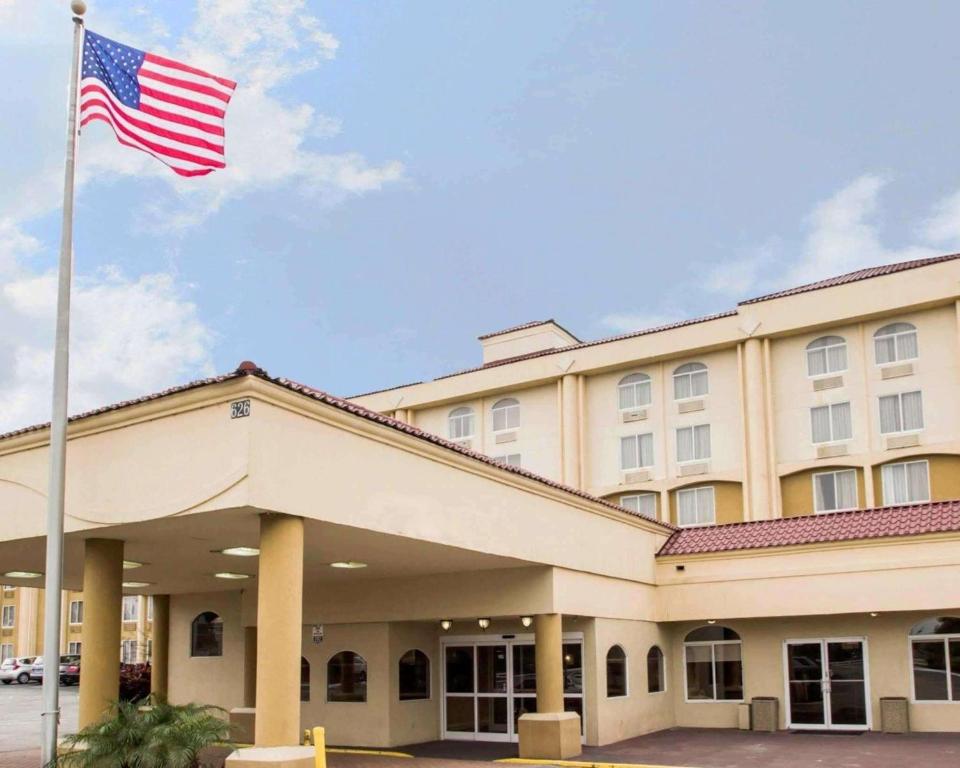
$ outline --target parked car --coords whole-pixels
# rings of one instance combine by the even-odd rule
[[[63,685],[73,685],[79,683],[80,671],[80,655],[74,654],[67,654],[60,656],[58,672],[60,683]],[[30,673],[30,680],[33,682],[42,682],[44,675],[44,662],[42,657],[38,656],[34,661],[33,668]]]
[[[12,657],[4,660],[0,667],[0,680],[4,685],[8,685],[15,681],[20,684],[25,684],[30,682],[30,673],[33,667],[34,657]]]

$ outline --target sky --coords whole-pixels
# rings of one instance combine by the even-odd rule
[[[742,299],[861,267],[960,250],[959,50],[960,4],[948,2],[712,2],[425,0],[196,0],[88,0],[87,27],[131,46],[167,55],[239,81],[226,118],[228,168],[205,177],[182,180],[150,156],[119,145],[103,122],[86,127],[80,140],[76,210],[70,411],[76,412],[234,368],[247,358],[271,372],[344,396],[433,377],[480,362],[479,334],[535,319],[553,318],[586,340],[731,308]],[[0,66],[6,75],[0,106],[0,431],[48,420],[71,30],[67,0],[0,0]]]

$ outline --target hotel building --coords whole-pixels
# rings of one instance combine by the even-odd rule
[[[83,658],[115,655],[121,639],[121,595],[153,596],[154,688],[174,700],[218,703],[263,748],[297,743],[303,728],[324,724],[329,743],[385,747],[436,739],[519,740],[521,755],[550,759],[671,726],[737,727],[754,698],[777,699],[777,728],[862,730],[883,728],[881,699],[903,698],[913,731],[960,731],[960,255],[868,269],[740,303],[729,312],[597,341],[581,341],[555,321],[533,322],[480,337],[482,360],[476,368],[345,400],[261,370],[255,365],[76,417],[70,427],[65,586],[84,592]],[[0,573],[42,571],[47,426],[0,435]],[[116,693],[115,676],[83,669],[80,722],[92,722]],[[124,589],[123,560],[140,561],[141,588]],[[7,575],[2,581],[23,588],[39,581]]]

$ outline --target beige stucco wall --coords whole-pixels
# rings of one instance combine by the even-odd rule
[[[440,712],[442,693],[442,669],[443,659],[439,651],[438,626],[435,622],[427,623],[393,623],[389,625],[390,738],[392,745],[403,745],[435,740],[440,737]],[[399,660],[408,650],[419,650],[426,654],[430,662],[430,698],[426,700],[413,700],[401,701],[399,697]]]
[[[932,614],[924,612],[905,612],[873,616],[859,614],[822,617],[719,621],[740,634],[742,641],[744,695],[746,700],[759,696],[774,696],[780,700],[780,728],[786,726],[783,645],[786,639],[849,638],[866,638],[867,644],[869,679],[869,696],[873,730],[880,729],[879,698],[890,696],[911,696],[911,668],[908,637],[910,626]],[[676,710],[676,724],[685,727],[737,727],[737,704],[733,702],[685,702],[681,661],[683,657],[683,640],[687,633],[704,622],[681,623],[673,627],[672,655],[677,662],[673,667],[675,685],[673,697]],[[913,731],[956,731],[960,726],[960,705],[954,702],[934,703],[910,702],[910,726]]]
[[[228,710],[243,705],[244,636],[241,621],[241,593],[236,591],[172,596],[170,602],[170,635],[168,689],[169,700],[173,703],[193,702],[218,706]],[[190,657],[191,624],[196,615],[206,611],[216,612],[223,620],[223,655],[219,657]]]

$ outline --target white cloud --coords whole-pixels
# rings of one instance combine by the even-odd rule
[[[849,183],[828,198],[816,204],[805,220],[807,232],[800,247],[793,252],[779,241],[774,241],[740,257],[715,266],[708,272],[706,285],[709,291],[738,299],[745,299],[764,292],[806,283],[872,266],[938,255],[946,243],[960,244],[960,192],[934,204],[931,216],[918,226],[916,241],[895,247],[886,244],[881,236],[882,224],[881,193],[890,181],[880,174],[865,174]]]
[[[161,273],[129,278],[113,268],[75,281],[72,299],[70,410],[75,413],[135,395],[154,391],[212,371],[211,352],[214,336],[198,317],[196,306],[186,298],[184,289],[171,274]],[[54,271],[38,272],[29,268],[25,258],[40,250],[37,241],[19,231],[10,221],[0,222],[0,327],[5,328],[0,343],[0,432],[49,419],[51,390],[53,335],[56,309],[57,277]]]

